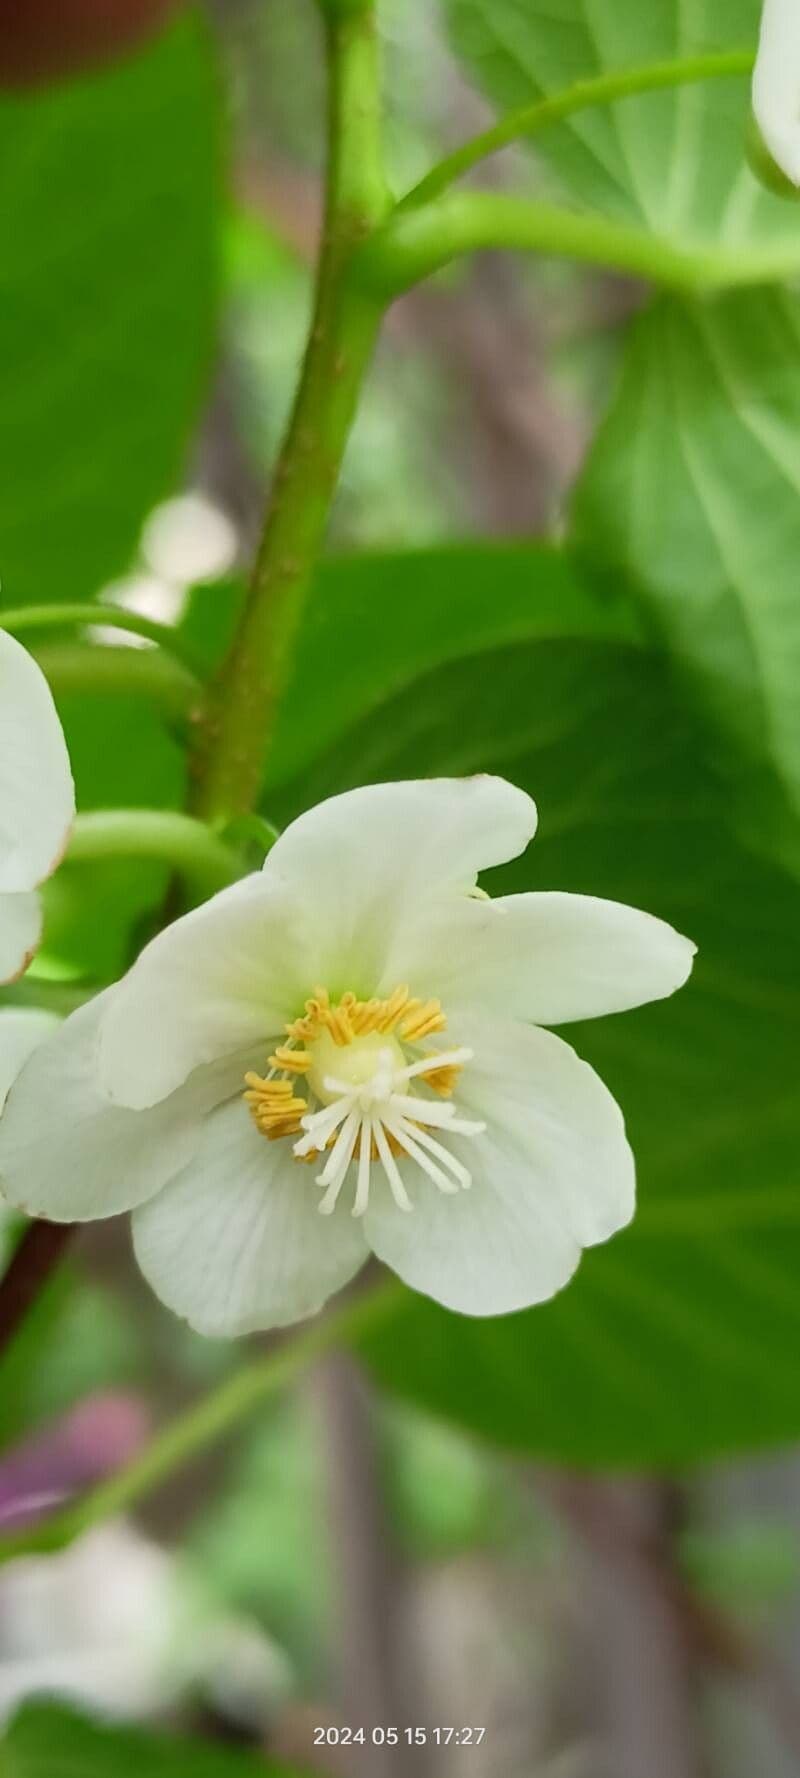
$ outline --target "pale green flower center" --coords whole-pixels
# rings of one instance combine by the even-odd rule
[[[406,1057],[400,1043],[393,1035],[377,1031],[355,1038],[345,1046],[337,1045],[329,1029],[323,1029],[308,1047],[312,1062],[305,1076],[309,1086],[322,1105],[329,1105],[341,1096],[341,1088],[362,1089],[368,1094],[388,1068],[392,1074],[400,1073],[406,1065]],[[339,1084],[332,1091],[327,1083],[333,1077]]]
[[[462,1067],[473,1058],[471,1050],[422,1049],[424,1041],[446,1029],[446,1017],[438,1001],[413,999],[404,985],[388,997],[362,1001],[350,992],[334,1003],[323,988],[307,1001],[304,1014],[286,1027],[287,1040],[271,1056],[268,1076],[247,1075],[245,1098],[258,1129],[271,1140],[291,1136],[296,1160],[311,1160],[329,1151],[317,1182],[326,1189],[319,1206],[322,1215],[333,1212],[352,1163],[356,1176],[352,1215],[361,1216],[368,1207],[373,1162],[379,1162],[398,1208],[412,1210],[397,1162],[405,1155],[418,1164],[442,1192],[449,1194],[470,1187],[471,1174],[441,1138],[480,1135],[485,1125],[459,1117],[451,1096]],[[308,1084],[309,1099],[297,1091],[301,1080]]]

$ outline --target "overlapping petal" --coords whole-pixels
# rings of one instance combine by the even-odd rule
[[[0,1011],[0,1111],[4,1105],[10,1089],[27,1060],[42,1043],[58,1029],[60,1022],[56,1015],[44,1009],[34,1008],[6,1007]]]
[[[330,1217],[319,1216],[320,1189],[314,1181],[314,1168],[298,1164],[285,1144],[265,1142],[239,1102],[220,1109],[208,1119],[194,1161],[174,1181],[135,1214],[133,1221],[135,1251],[140,1267],[159,1297],[198,1331],[211,1336],[230,1336],[293,1322],[314,1313],[359,1270],[368,1255],[363,1225],[342,1208]]]
[[[38,893],[33,892],[0,893],[0,983],[8,983],[23,974],[39,945],[42,931],[42,911]]]
[[[74,814],[74,788],[64,737],[47,682],[36,662],[12,636],[0,629],[0,892],[30,891],[53,871],[64,849]]]
[[[631,1219],[635,1198],[635,1171],[620,1109],[596,1073],[555,1035],[506,1020],[464,1017],[457,1020],[456,1039],[475,1048],[475,1060],[464,1073],[458,1099],[468,1112],[486,1120],[486,1134],[468,1141],[451,1139],[448,1145],[473,1174],[471,1189],[445,1197],[420,1169],[404,1161],[403,1174],[414,1210],[399,1216],[386,1193],[375,1192],[364,1220],[372,1250],[407,1283],[455,1310],[475,1316],[500,1315],[548,1299],[564,1286],[575,1270],[583,1247],[606,1239]]]
[[[518,855],[534,835],[537,816],[532,798],[506,781],[489,775],[462,779],[439,779],[368,786],[329,799],[295,820],[277,842],[264,864],[266,877],[287,887],[305,914],[309,938],[308,963],[312,980],[370,995],[383,972],[390,942],[422,908],[473,885],[478,872]]]
[[[266,1047],[281,1032],[286,1021],[297,1014],[313,985],[304,966],[303,929],[291,895],[259,871],[220,893],[166,929],[150,943],[116,989],[102,1020],[98,1056],[99,1079],[114,1102],[138,1109],[153,1105],[176,1089],[197,1068],[259,1041]]]
[[[224,1064],[200,1071],[189,1083],[146,1115],[110,1104],[97,1082],[96,1053],[99,1024],[114,992],[112,988],[70,1016],[33,1051],[11,1088],[0,1125],[0,1192],[10,1203],[32,1215],[58,1222],[93,1220],[128,1210],[155,1194],[190,1159],[199,1143],[204,1113],[239,1088],[248,1058],[227,1058]]]
[[[536,811],[530,798],[499,779],[381,785],[332,799],[293,824],[277,843],[264,868],[174,924],[150,944],[122,982],[70,1019],[29,1057],[11,1091],[0,1128],[0,1177],[11,1202],[55,1220],[83,1220],[133,1208],[136,1257],[158,1295],[202,1333],[227,1336],[291,1322],[312,1314],[358,1270],[371,1249],[409,1284],[464,1314],[495,1316],[548,1299],[569,1280],[585,1246],[605,1240],[629,1221],[634,1209],[634,1166],[618,1105],[592,1070],[542,1025],[618,1011],[669,995],[687,979],[695,947],[659,919],[610,901],[549,892],[487,900],[471,894],[478,871],[519,853],[534,833]],[[322,1217],[316,1166],[299,1164],[290,1134],[270,1142],[257,1130],[241,1097],[246,1069],[265,1070],[269,1049],[318,986],[370,998],[407,983],[413,995],[442,1001],[449,1024],[433,1042],[457,1053],[456,1116],[431,1095],[426,1147],[413,1139],[415,1063],[410,1063],[411,1101],[376,1080],[365,1087],[358,1187],[365,1216],[352,1216],[353,1193],[345,1188]],[[386,1126],[402,1144],[404,1118],[411,1117],[412,1137],[393,1174],[379,1143],[370,1181],[370,1134],[386,1094]],[[457,1164],[445,1171],[420,1166],[440,1136]],[[28,1039],[8,1048],[9,1079]],[[461,1166],[473,1176],[469,1190],[443,1189],[462,1179]],[[0,1100],[4,1080],[0,1031]]]
[[[396,935],[378,991],[399,980],[414,982],[416,993],[435,993],[447,1008],[482,1007],[539,1024],[557,1024],[623,1011],[670,995],[686,983],[697,947],[662,920],[624,904],[578,894],[541,892],[478,900],[464,896],[456,905],[428,908]]]

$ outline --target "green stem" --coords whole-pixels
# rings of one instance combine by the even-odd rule
[[[192,718],[200,703],[202,690],[199,680],[183,664],[156,650],[73,643],[50,643],[35,650],[36,658],[56,694],[82,693],[111,695],[130,694],[145,696],[156,702],[170,719],[184,720]]]
[[[797,274],[800,263],[800,245],[790,239],[742,251],[722,246],[681,247],[633,225],[500,194],[477,192],[451,192],[424,207],[397,211],[361,250],[359,270],[365,282],[387,301],[464,255],[480,250],[507,249],[543,253],[607,267],[679,290],[701,292],[773,281]]]
[[[88,602],[31,606],[0,611],[0,627],[16,635],[32,631],[62,628],[66,626],[90,626],[117,630],[135,635],[159,645],[194,674],[197,670],[197,664],[181,636],[173,627],[119,607]]]
[[[301,1372],[333,1347],[352,1343],[394,1311],[403,1299],[403,1288],[394,1278],[381,1281],[375,1288],[349,1299],[290,1339],[245,1366],[198,1403],[173,1421],[131,1465],[100,1485],[80,1501],[53,1515],[41,1525],[0,1538],[0,1564],[24,1553],[58,1550],[99,1522],[128,1509],[189,1460],[228,1433],[271,1396],[295,1381]]]
[[[236,854],[201,821],[180,812],[134,808],[96,811],[80,815],[76,818],[66,853],[66,862],[85,863],[110,858],[149,858],[163,861],[207,895],[235,881],[241,874],[241,867]]]
[[[473,138],[440,162],[401,200],[400,209],[415,207],[435,198],[477,164],[515,141],[535,134],[552,124],[582,111],[648,92],[750,74],[754,61],[753,50],[731,50],[645,64],[580,80],[558,93],[508,113],[499,123]]]
[[[315,305],[298,394],[275,474],[272,496],[245,610],[230,653],[211,694],[197,752],[195,806],[208,817],[226,817],[250,810],[257,801],[266,753],[317,557],[321,548],[360,388],[380,324],[382,304],[350,276],[354,254],[374,225],[386,215],[390,201],[382,173],[377,45],[372,4],[325,10],[329,73],[329,154],[325,221],[318,269]]]

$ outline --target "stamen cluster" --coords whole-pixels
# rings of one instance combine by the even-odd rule
[[[446,1029],[446,1017],[438,1000],[412,998],[407,986],[400,986],[388,997],[362,1001],[350,990],[334,1003],[324,988],[306,1002],[304,1014],[286,1026],[287,1041],[270,1056],[267,1077],[248,1072],[244,1097],[259,1130],[271,1140],[294,1135],[293,1154],[301,1162],[331,1150],[317,1182],[326,1189],[318,1210],[327,1215],[334,1210],[352,1160],[358,1162],[352,1215],[362,1216],[368,1207],[372,1162],[380,1162],[396,1205],[406,1212],[413,1209],[395,1158],[403,1153],[415,1161],[444,1194],[470,1187],[471,1173],[431,1131],[468,1137],[481,1134],[485,1125],[459,1117],[451,1098],[461,1067],[473,1057],[469,1048],[414,1053],[415,1046]],[[297,1077],[305,1077],[315,1104],[296,1090]],[[430,1088],[438,1099],[422,1095],[419,1088]],[[336,1070],[335,1053],[341,1051],[341,1065]]]

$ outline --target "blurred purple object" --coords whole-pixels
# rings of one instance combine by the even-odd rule
[[[63,1502],[128,1463],[144,1445],[151,1431],[151,1420],[147,1407],[137,1395],[117,1391],[96,1394],[0,1457],[0,1528],[15,1528],[36,1522]]]

